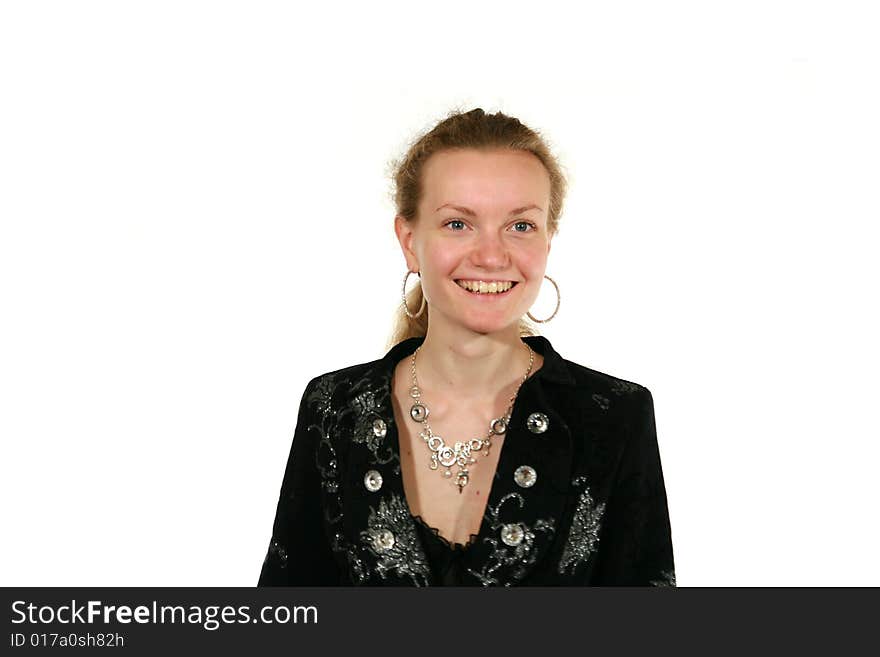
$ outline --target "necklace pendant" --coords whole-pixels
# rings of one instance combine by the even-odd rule
[[[468,484],[469,478],[467,470],[462,470],[464,471],[459,472],[457,476],[457,484],[460,495],[462,492],[464,487]]]

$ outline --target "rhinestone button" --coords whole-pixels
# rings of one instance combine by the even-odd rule
[[[545,414],[539,412],[535,412],[530,415],[527,420],[527,427],[532,433],[539,434],[544,433],[547,429],[549,425],[549,420]]]
[[[375,470],[369,470],[364,477],[364,484],[367,490],[371,492],[375,492],[379,490],[384,482],[381,473]]]
[[[535,469],[528,465],[524,465],[517,468],[514,473],[514,480],[517,485],[523,488],[530,488],[536,483],[537,475]]]
[[[395,538],[392,532],[384,528],[374,535],[373,540],[373,546],[376,551],[383,551],[391,549],[395,542]]]
[[[514,547],[520,544],[524,537],[522,526],[517,523],[510,523],[503,526],[501,530],[501,539],[503,543],[509,546]]]
[[[373,423],[373,431],[375,436],[379,438],[384,438],[386,434],[387,429],[385,421],[381,418],[377,418]]]

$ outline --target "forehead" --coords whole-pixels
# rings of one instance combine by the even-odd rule
[[[425,164],[423,171],[423,202],[428,205],[435,203],[431,210],[444,203],[456,203],[465,205],[490,207],[499,204],[512,207],[534,203],[546,209],[550,191],[549,175],[540,160],[530,152],[505,149],[481,150],[473,149],[444,150],[431,156]]]

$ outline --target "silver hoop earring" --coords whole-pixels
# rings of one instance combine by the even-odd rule
[[[561,301],[561,298],[558,285],[557,286],[556,282],[550,277],[546,275],[544,277],[552,283],[556,291],[557,297],[557,302],[556,307],[553,312],[548,318],[542,320],[534,318],[529,311],[526,315],[533,321],[539,323],[545,323],[550,321],[557,313],[559,309]]]
[[[420,309],[417,313],[413,314],[409,311],[406,302],[406,285],[409,275],[413,273],[419,273],[408,270],[403,280],[402,293],[402,307],[407,316],[414,319],[421,316],[426,306],[426,302],[423,291],[422,294],[422,300]]]

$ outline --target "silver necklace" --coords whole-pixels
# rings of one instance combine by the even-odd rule
[[[411,419],[425,427],[419,433],[431,451],[429,469],[435,470],[444,465],[443,477],[452,478],[451,466],[458,465],[455,482],[460,494],[469,481],[468,466],[477,463],[474,455],[482,451],[485,458],[489,456],[493,436],[500,436],[505,433],[509,423],[514,403],[519,390],[531,372],[535,356],[529,345],[522,341],[529,354],[529,367],[512,396],[506,414],[491,421],[487,436],[483,438],[475,438],[465,442],[457,441],[452,445],[447,444],[441,437],[434,434],[428,422],[429,409],[421,400],[421,391],[418,385],[416,374],[416,356],[421,346],[414,351],[411,360],[412,385],[409,394],[415,401],[410,410]]]

